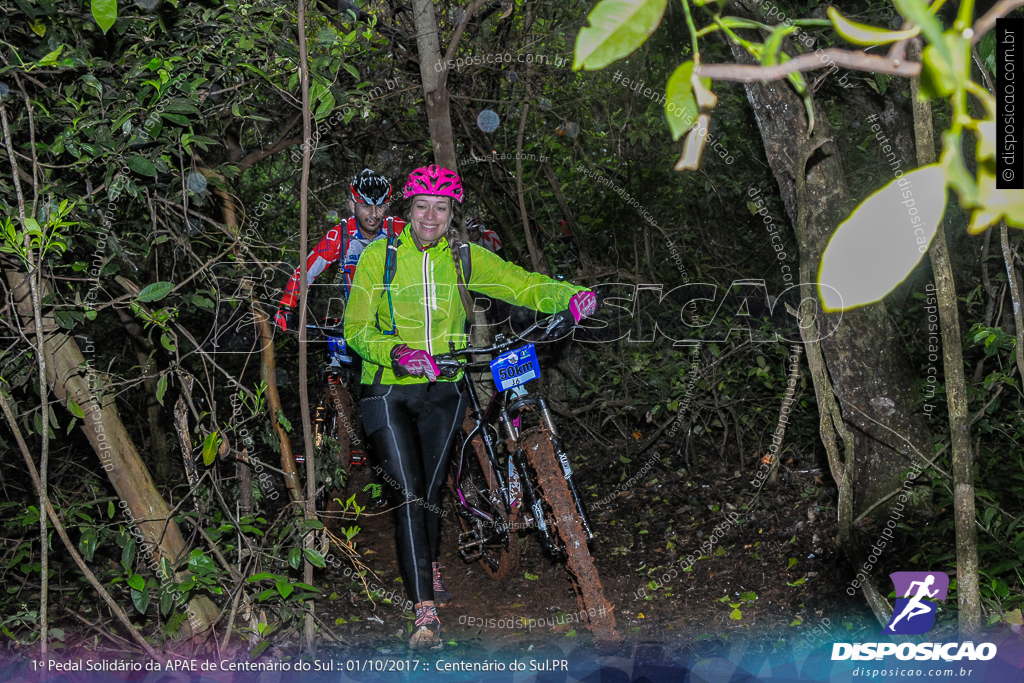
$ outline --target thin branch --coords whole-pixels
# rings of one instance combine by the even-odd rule
[[[444,58],[444,67],[453,58],[466,27],[475,11],[489,0],[473,0],[465,9],[462,19],[452,35],[449,46]],[[445,68],[440,79],[440,87],[445,89],[449,69]]]
[[[712,80],[751,83],[779,80],[794,72],[806,72],[830,67],[832,63],[850,70],[886,74],[908,78],[920,74],[921,63],[901,61],[877,55],[870,55],[860,51],[853,52],[834,48],[823,50],[821,57],[816,53],[807,53],[793,58],[786,63],[770,66],[760,66],[736,64],[703,64],[699,66],[699,76],[713,78]]]
[[[1015,9],[1024,5],[1024,0],[1000,0],[984,15],[977,21],[973,27],[974,34],[972,40],[972,44],[976,45],[988,31],[995,27],[996,20],[1005,16]]]

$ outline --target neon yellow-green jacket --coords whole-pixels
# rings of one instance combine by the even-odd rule
[[[386,240],[373,241],[362,253],[353,282],[345,313],[345,337],[347,342],[363,359],[362,384],[414,384],[428,382],[426,377],[405,376],[397,379],[392,370],[391,349],[400,343],[436,355],[449,351],[449,341],[454,341],[457,349],[468,346],[465,331],[466,315],[457,286],[457,276],[450,246],[444,236],[433,246],[420,251],[408,230],[394,241],[397,247],[397,268],[390,288],[397,334],[385,335],[391,328],[391,313],[383,284]],[[471,243],[469,290],[549,314],[565,310],[573,294],[586,289],[523,270],[483,248]]]

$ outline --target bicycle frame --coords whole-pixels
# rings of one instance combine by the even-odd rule
[[[510,510],[521,502],[531,511],[536,527],[542,532],[545,546],[554,554],[558,554],[554,533],[545,520],[540,497],[533,488],[522,449],[521,435],[511,416],[518,415],[524,410],[537,409],[542,425],[549,433],[587,539],[591,540],[594,536],[586,509],[576,487],[567,452],[559,436],[546,399],[539,395],[530,395],[523,385],[503,391],[496,389],[491,395],[486,408],[482,410],[469,372],[459,380],[469,399],[472,417],[477,425],[463,441],[455,471],[454,481],[458,504],[465,515],[477,518],[494,527],[495,533],[504,534],[512,532],[491,514],[471,506],[462,491],[461,474],[466,448],[479,430],[492,471],[497,475],[505,507]],[[509,440],[515,447],[510,449],[507,471],[500,465],[495,441],[491,432],[495,424],[504,425]],[[481,352],[494,351],[513,345],[500,343],[489,349],[472,350]],[[513,479],[518,481],[519,491],[514,490]],[[471,350],[463,350],[460,354],[467,354]]]

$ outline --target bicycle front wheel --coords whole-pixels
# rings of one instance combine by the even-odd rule
[[[463,441],[455,455],[448,479],[449,486],[462,531],[459,540],[459,551],[467,561],[477,560],[490,578],[501,581],[508,580],[516,574],[519,567],[520,549],[517,530],[519,515],[519,506],[508,509],[505,503],[500,480],[492,465],[485,448],[481,432],[475,429],[477,424],[467,416],[463,424],[464,434],[469,434],[469,442]],[[484,514],[485,518],[471,512],[471,508]]]
[[[534,485],[540,489],[539,493],[546,517],[545,522],[554,529],[566,556],[566,565],[575,590],[580,611],[586,614],[591,631],[598,643],[612,645],[620,641],[612,606],[605,597],[599,575],[588,547],[586,535],[579,514],[560,465],[557,460],[551,434],[541,426],[525,430],[520,440],[521,448],[536,475]]]

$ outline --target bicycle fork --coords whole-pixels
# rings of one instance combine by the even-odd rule
[[[541,410],[541,415],[547,429],[549,430],[556,457],[562,469],[568,487],[579,515],[582,527],[588,541],[593,540],[594,536],[586,509],[575,484],[574,477],[568,458],[568,453],[558,434],[546,400],[543,396],[538,396],[537,400]]]

